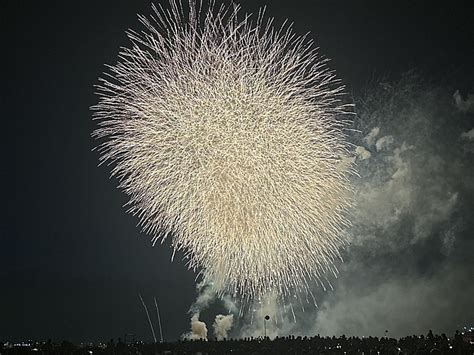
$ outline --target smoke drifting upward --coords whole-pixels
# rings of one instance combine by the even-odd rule
[[[218,299],[217,294],[211,285],[204,282],[197,283],[196,290],[198,295],[195,301],[190,307],[189,312],[191,315],[191,333],[183,334],[183,338],[192,339],[207,339],[207,328],[205,323],[199,320],[200,314],[211,306],[214,302],[219,301],[230,314],[226,316],[220,314],[216,316],[213,326],[214,330],[214,334],[219,341],[227,337],[227,334],[232,327],[233,323],[233,313],[237,313],[237,309],[236,305],[228,295]]]
[[[214,330],[214,334],[217,340],[222,340],[226,338],[229,331],[232,327],[233,323],[233,314],[230,314],[226,316],[220,314],[216,316],[213,326]]]
[[[208,308],[210,304],[214,302],[216,298],[216,294],[212,287],[204,282],[201,282],[196,285],[196,290],[198,295],[194,303],[190,307],[189,312],[193,315],[197,314],[198,315],[203,311]]]
[[[474,94],[469,94],[466,99],[464,99],[459,91],[460,90],[456,90],[453,96],[456,106],[460,111],[465,112],[473,112],[474,110]]]
[[[215,292],[212,291],[210,287],[203,282],[197,284],[196,288],[198,293],[196,300],[190,307],[189,312],[191,315],[191,332],[182,335],[183,338],[194,340],[202,339],[207,340],[207,327],[205,323],[199,320],[200,313],[204,310],[208,308],[211,303],[215,300],[216,296]]]

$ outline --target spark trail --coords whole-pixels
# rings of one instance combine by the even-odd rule
[[[127,31],[132,47],[122,49],[118,63],[109,67],[98,88],[99,103],[92,108],[99,127],[92,135],[101,141],[99,148],[101,162],[114,163],[112,174],[120,180],[119,188],[129,195],[128,211],[137,217],[144,231],[152,236],[154,243],[171,235],[173,248],[185,252],[189,268],[199,271],[205,283],[211,283],[220,296],[228,294],[249,300],[258,299],[269,292],[284,297],[309,290],[311,281],[324,279],[327,273],[337,273],[334,263],[340,257],[339,250],[346,242],[343,231],[350,223],[346,214],[352,203],[352,190],[349,177],[353,171],[351,151],[344,130],[348,125],[347,107],[340,102],[343,88],[307,36],[296,36],[289,25],[274,29],[272,19],[266,19],[263,10],[256,16],[242,15],[238,5],[221,6],[190,0],[186,7],[178,0],[171,0],[168,8],[154,7],[151,17],[139,16],[145,31]]]

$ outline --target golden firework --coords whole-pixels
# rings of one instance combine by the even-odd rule
[[[319,57],[311,41],[295,35],[289,26],[274,29],[271,19],[264,20],[263,10],[254,21],[250,15],[241,16],[238,5],[217,6],[191,0],[185,10],[180,0],[171,0],[169,9],[153,7],[153,14],[150,18],[139,16],[146,30],[142,32],[128,31],[132,46],[121,51],[118,64],[111,66],[98,87],[100,102],[92,108],[100,127],[92,134],[103,141],[100,146],[101,160],[115,163],[112,172],[120,181],[119,187],[130,196],[129,211],[138,217],[145,232],[152,235],[154,242],[170,234],[174,248],[183,251],[189,259],[189,268],[200,270],[204,280],[211,282],[219,294],[227,293],[253,299],[271,291],[282,297],[292,292],[308,291],[309,280],[320,279],[329,271],[335,271],[334,261],[340,257],[339,248],[346,243],[342,232],[349,224],[346,213],[351,204],[351,185],[349,179],[353,164],[344,132],[347,120],[339,118],[347,109],[340,102],[341,86]]]

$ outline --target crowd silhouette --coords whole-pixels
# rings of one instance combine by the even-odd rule
[[[29,354],[33,352],[46,355],[65,355],[69,354],[80,355],[91,355],[95,354],[108,355],[152,355],[197,354],[201,355],[214,354],[296,354],[362,354],[366,355],[395,354],[474,354],[474,339],[471,333],[467,334],[457,331],[454,337],[449,338],[444,334],[436,335],[430,330],[427,335],[416,336],[418,335],[409,336],[398,339],[387,337],[347,337],[343,335],[339,337],[322,337],[318,335],[313,337],[304,337],[296,336],[278,337],[272,340],[267,337],[254,338],[232,339],[219,341],[213,340],[183,340],[175,342],[163,343],[124,342],[120,337],[116,343],[113,338],[106,344],[97,345],[89,344],[74,345],[66,340],[59,344],[55,344],[50,341],[45,342],[14,346],[8,343],[4,344],[0,343],[0,355]]]

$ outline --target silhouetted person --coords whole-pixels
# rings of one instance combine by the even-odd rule
[[[434,340],[434,336],[432,330],[430,329],[427,335],[427,337],[426,337],[429,342],[433,342]]]

